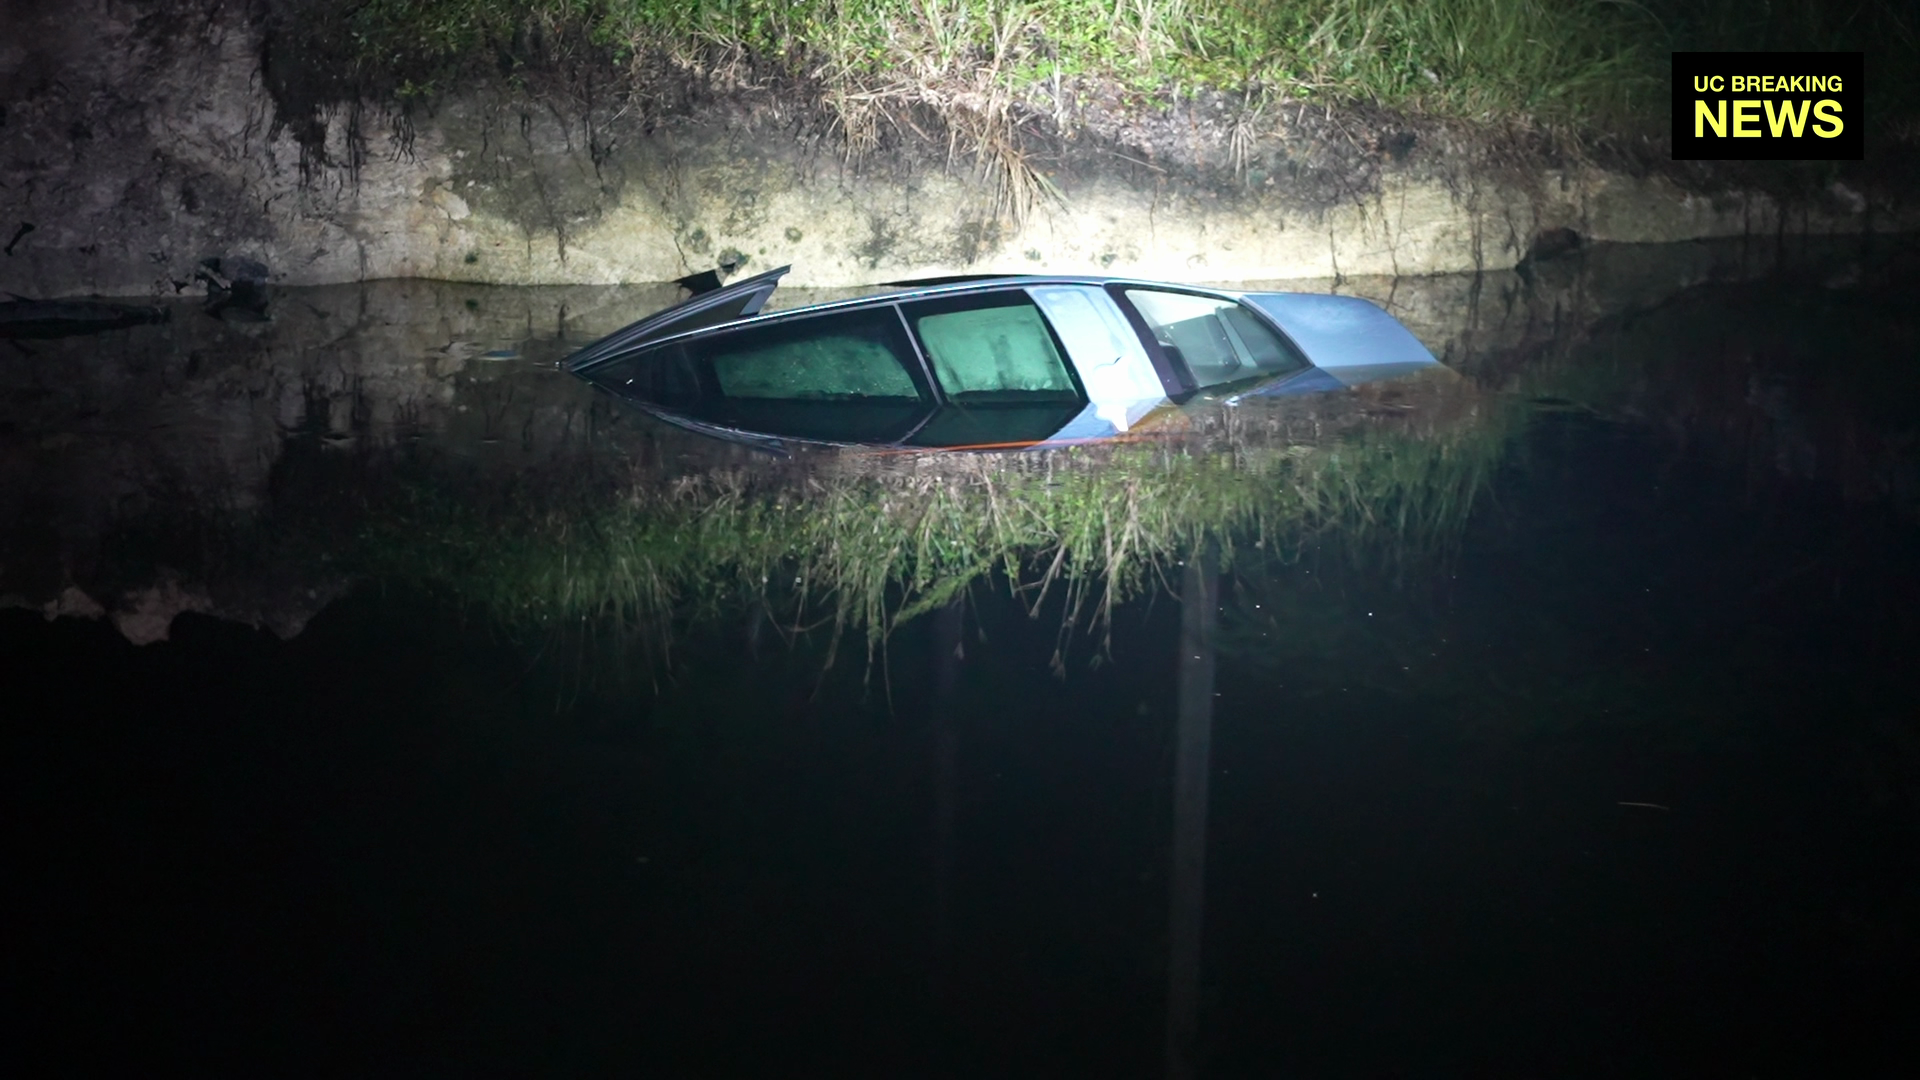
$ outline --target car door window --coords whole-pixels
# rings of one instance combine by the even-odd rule
[[[728,398],[779,399],[803,401],[894,399],[913,402],[922,395],[909,373],[910,354],[902,355],[898,318],[890,307],[876,310],[794,320],[719,335],[689,343],[688,350],[709,364],[721,394]]]
[[[713,425],[778,436],[833,442],[888,442],[903,438],[921,424],[933,407],[932,393],[918,374],[918,361],[896,308],[888,306],[776,320],[669,342],[628,359],[596,368],[590,377],[613,392]]]
[[[1256,377],[1269,377],[1307,367],[1305,359],[1283,338],[1264,324],[1260,318],[1233,300],[1151,289],[1126,289],[1125,296],[1141,314],[1161,347],[1191,372],[1197,387],[1204,388]]]
[[[937,380],[949,400],[961,404],[1078,402],[1080,394],[1040,310],[1024,292],[1004,292],[925,302],[907,307],[907,316],[921,342]]]

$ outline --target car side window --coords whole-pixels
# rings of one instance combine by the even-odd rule
[[[1293,346],[1240,304],[1232,300],[1152,289],[1126,289],[1125,296],[1141,314],[1161,347],[1190,371],[1198,387],[1204,388],[1254,377],[1269,377],[1307,367],[1307,362]]]
[[[774,320],[670,342],[598,367],[588,376],[611,391],[709,424],[766,435],[836,442],[893,442],[913,432],[935,405],[904,324],[893,306]]]
[[[1039,308],[1024,292],[1004,292],[913,304],[905,309],[926,353],[937,381],[949,399],[960,404],[1015,403],[1078,400],[1079,392]]]
[[[919,400],[924,395],[908,371],[913,359],[895,311],[890,307],[787,320],[719,334],[685,343],[686,352],[709,367],[720,395],[728,399],[767,399],[796,401]]]

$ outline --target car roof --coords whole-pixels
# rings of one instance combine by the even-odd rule
[[[954,275],[880,283],[872,293],[766,312],[763,305],[791,266],[785,266],[692,297],[653,314],[577,352],[565,362],[567,369],[578,374],[615,358],[642,344],[654,345],[680,337],[762,322],[858,307],[956,295],[996,289],[1051,285],[1103,287],[1116,284],[1132,285],[1239,300],[1245,293],[1188,284],[1127,277],[1086,275]],[[677,327],[700,313],[722,307],[732,299],[758,295],[739,316]]]

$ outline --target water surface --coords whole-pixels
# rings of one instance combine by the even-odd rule
[[[21,1053],[50,1072],[180,1063],[209,1074],[1090,1075],[1905,1075],[1915,1048],[1906,1004],[1920,988],[1920,647],[1912,252],[1895,243],[1783,250],[1766,244],[1601,250],[1515,276],[1339,284],[1388,302],[1460,378],[1249,412],[1212,411],[1139,443],[1042,455],[778,459],[648,426],[553,371],[553,359],[673,296],[661,290],[503,290],[404,282],[276,295],[266,323],[228,323],[183,307],[171,324],[28,346],[4,360],[0,649],[10,696],[6,790]]]

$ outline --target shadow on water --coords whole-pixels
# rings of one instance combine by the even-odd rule
[[[125,1054],[260,1070],[297,1060],[335,1072],[472,1070],[1225,1076],[1758,1070],[1855,1058],[1868,1076],[1912,1050],[1900,1010],[1920,969],[1920,686],[1907,659],[1920,643],[1912,251],[1883,247],[1595,249],[1507,276],[1341,284],[1388,304],[1453,371],[1336,395],[1193,411],[1136,439],[1023,454],[766,456],[651,425],[592,396],[552,361],[670,296],[659,290],[504,290],[407,283],[274,294],[264,323],[199,316],[25,347],[0,366],[0,581],[7,654],[25,673],[10,765],[15,850],[42,874],[12,889],[39,932],[20,961],[49,1028],[82,1010],[166,1027]],[[107,1039],[74,1059],[121,1060]]]

